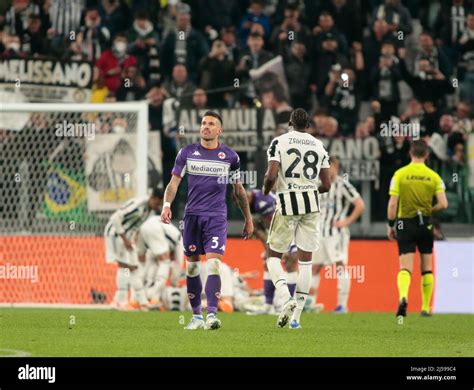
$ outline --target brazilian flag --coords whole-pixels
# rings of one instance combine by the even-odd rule
[[[89,213],[87,207],[87,197],[85,176],[83,171],[72,170],[66,168],[60,164],[51,163],[48,168],[46,189],[44,197],[44,212],[47,217],[51,219],[60,219],[66,221],[73,221],[82,225],[96,225],[96,219],[94,215]]]

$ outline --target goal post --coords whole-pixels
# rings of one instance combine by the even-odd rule
[[[0,303],[36,303],[85,304],[111,301],[115,277],[114,266],[105,264],[103,229],[112,212],[131,197],[147,195],[151,163],[161,175],[159,133],[151,134],[148,130],[148,104],[144,101],[129,103],[83,104],[29,103],[0,103]],[[155,160],[150,162],[151,151]]]

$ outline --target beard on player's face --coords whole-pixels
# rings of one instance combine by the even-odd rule
[[[218,135],[217,134],[213,135],[210,134],[206,135],[202,135],[201,133],[201,139],[205,141],[213,141],[218,139]]]
[[[212,128],[201,128],[200,133],[201,139],[208,141],[216,140],[220,134],[220,132],[218,128],[210,129]]]

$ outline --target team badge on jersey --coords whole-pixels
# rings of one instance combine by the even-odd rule
[[[218,156],[220,159],[224,159],[226,156],[227,155],[223,152],[219,152],[218,155]]]
[[[197,248],[195,245],[190,245],[188,249],[189,249],[190,252],[195,252]]]

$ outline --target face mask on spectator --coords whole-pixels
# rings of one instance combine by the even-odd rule
[[[114,46],[114,51],[119,55],[124,55],[126,51],[127,45],[125,42],[121,41],[117,41],[116,43],[115,41],[113,48]]]
[[[90,28],[97,27],[99,24],[99,19],[86,19],[86,23],[85,21],[86,26]]]
[[[117,125],[113,127],[113,133],[120,134],[124,134],[126,131],[125,127],[118,125]]]
[[[20,50],[20,44],[16,42],[13,42],[8,45],[8,49],[15,51],[15,52]]]
[[[135,21],[133,25],[133,26],[135,30],[139,35],[143,37],[150,33],[153,29],[153,26],[151,22],[148,22],[146,23],[144,28],[143,28],[139,26],[137,21]]]

